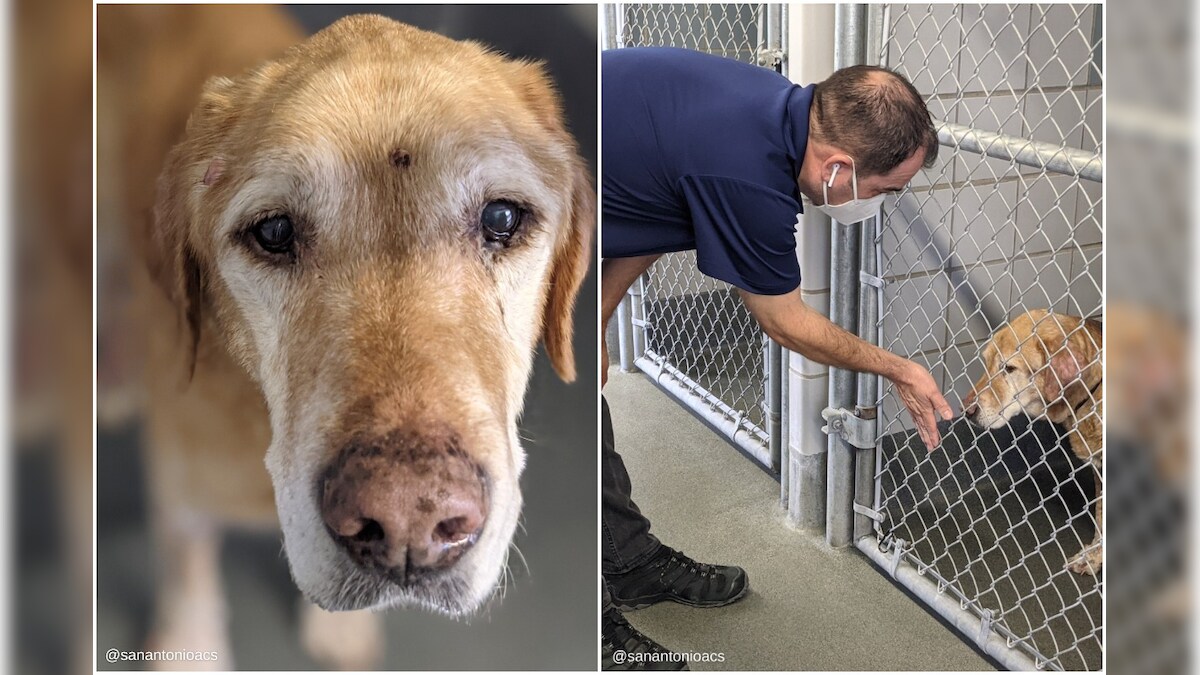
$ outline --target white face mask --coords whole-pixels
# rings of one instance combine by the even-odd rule
[[[884,199],[884,194],[880,194],[870,199],[860,200],[858,196],[858,183],[855,165],[852,158],[852,177],[853,199],[844,203],[836,205],[829,205],[828,190],[833,184],[841,165],[835,164],[828,183],[822,183],[823,197],[823,205],[814,207],[825,213],[838,222],[845,224],[856,223],[877,215]]]

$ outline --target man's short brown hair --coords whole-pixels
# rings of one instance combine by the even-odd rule
[[[815,139],[838,147],[853,157],[859,175],[879,175],[889,172],[921,148],[925,148],[924,167],[931,168],[936,161],[938,150],[937,134],[925,101],[909,81],[895,71],[875,66],[857,65],[838,70],[824,81],[816,84],[813,101],[814,122],[811,134]]]

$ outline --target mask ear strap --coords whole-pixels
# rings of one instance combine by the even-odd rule
[[[859,202],[858,185],[856,169],[856,164],[853,158],[851,158],[852,168],[852,182],[854,202]]]

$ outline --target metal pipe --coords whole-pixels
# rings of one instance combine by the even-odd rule
[[[791,376],[790,367],[790,352],[785,348],[781,347],[780,359],[781,363],[781,370],[780,397],[781,403],[779,436],[781,440],[781,449],[779,470],[780,474],[780,504],[786,511],[788,503],[790,456],[790,383]]]
[[[877,328],[879,311],[877,287],[867,282],[878,278],[879,274],[876,246],[879,218],[875,216],[861,223],[859,304],[858,336],[868,343],[877,344],[878,333]],[[875,448],[855,448],[854,491],[854,504],[874,508]],[[872,438],[877,438],[878,421],[877,396],[878,375],[861,371],[857,376],[856,415],[870,424]],[[854,516],[853,537],[857,539],[873,533],[874,522],[867,516],[855,511]]]
[[[620,364],[621,371],[627,373],[637,370],[634,364],[633,326],[631,304],[631,297],[628,293],[620,302],[617,309],[618,331],[618,341]]]
[[[734,410],[707,391],[699,384],[652,352],[647,352],[636,360],[637,367],[659,386],[709,425],[727,438],[730,442],[768,468],[771,461],[767,433],[756,426],[743,424],[744,414]]]
[[[827,543],[833,547],[845,547],[853,542],[856,449],[834,432],[828,436],[825,530]],[[832,221],[830,300],[830,320],[851,333],[857,334],[858,315],[856,307],[858,298],[860,233],[858,224],[845,224]],[[834,64],[837,69],[865,62],[866,5],[843,5],[836,6]],[[855,404],[856,377],[854,371],[831,367],[829,383],[829,407],[851,409]]]
[[[993,132],[984,131],[957,124],[943,122],[938,125],[938,139],[940,144],[965,151],[1014,162],[1026,166],[1103,183],[1104,168],[1102,155],[1081,150]]]
[[[645,314],[644,291],[646,274],[642,274],[631,286],[627,293],[627,298],[631,304],[630,311],[630,317],[633,351],[634,364],[646,352],[645,329],[647,318]]]
[[[826,522],[826,541],[832,547],[844,547],[852,542],[854,515],[855,463],[856,449],[834,432],[828,438]],[[859,278],[859,227],[855,224],[844,224],[834,221],[831,262],[830,320],[850,333],[857,334],[858,317],[856,308]],[[852,371],[840,368],[830,368],[829,395],[829,407],[837,409],[852,409],[856,401],[856,374]]]
[[[773,471],[779,472],[782,459],[782,448],[787,445],[782,435],[782,381],[787,376],[782,371],[782,347],[769,337],[766,341],[766,359],[767,369],[766,388],[767,400],[766,423],[769,439],[770,465]]]
[[[939,589],[938,583],[903,560],[892,572],[892,561],[889,554],[879,550],[879,541],[873,535],[857,540],[856,545],[869,559],[897,582],[957,629],[968,640],[972,641],[984,652],[994,658],[1009,670],[1023,672],[1042,670],[1034,659],[1019,650],[1009,647],[1007,639],[995,630],[985,630],[984,622],[975,614],[963,608],[958,599]]]

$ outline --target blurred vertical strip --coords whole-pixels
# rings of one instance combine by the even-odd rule
[[[12,331],[8,388],[11,393],[9,460],[13,478],[10,501],[16,515],[11,542],[16,574],[10,611],[14,652],[6,672],[45,673],[92,672],[92,257],[92,7],[86,0],[16,0],[9,5],[13,64],[10,113],[15,128],[8,130],[13,141],[11,227],[6,253],[15,267],[8,325]]]
[[[1188,379],[1190,324],[1193,218],[1191,189],[1194,134],[1190,111],[1193,86],[1192,29],[1194,5],[1190,0],[1160,0],[1152,4],[1121,0],[1106,5],[1107,51],[1107,214],[1106,405],[1108,436],[1106,473],[1108,634],[1107,669],[1113,673],[1183,673],[1189,671],[1190,649],[1187,632],[1191,613],[1191,584],[1187,578],[1189,473],[1191,432],[1186,428],[1191,389]]]

